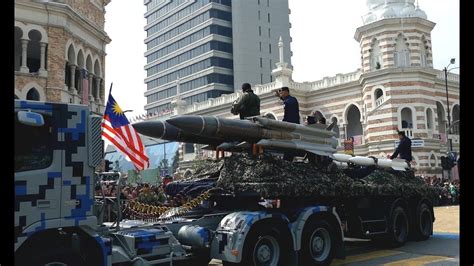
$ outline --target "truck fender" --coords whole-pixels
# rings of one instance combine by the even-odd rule
[[[287,217],[279,213],[272,213],[264,211],[243,211],[229,214],[222,219],[218,226],[211,245],[211,257],[234,263],[239,263],[242,259],[242,254],[246,237],[255,224],[261,221],[269,219],[276,219],[281,220],[284,224],[288,225],[289,221]]]
[[[309,218],[314,215],[323,214],[327,215],[333,218],[334,227],[337,231],[337,237],[336,241],[337,245],[335,254],[337,258],[345,258],[344,237],[340,219],[335,207],[331,208],[327,206],[319,205],[318,206],[314,206],[303,208],[300,212],[297,219],[289,225],[293,238],[295,250],[299,251],[301,248],[302,235],[304,227]]]

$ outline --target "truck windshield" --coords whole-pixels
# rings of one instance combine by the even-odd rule
[[[51,124],[51,117],[47,115],[43,115],[45,124],[40,127],[29,126],[20,123],[15,112],[15,167],[15,172],[43,169],[49,167],[53,160],[53,155],[52,138],[53,136]]]

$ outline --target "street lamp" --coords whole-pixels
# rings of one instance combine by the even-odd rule
[[[450,65],[455,63],[455,58],[451,58],[450,62],[443,70],[445,74],[445,84],[447,103],[447,109],[448,127],[448,132],[449,152],[453,151],[452,150],[452,141],[449,137],[449,136],[451,133],[451,124],[450,119],[451,121],[450,114],[449,102],[448,89],[447,73],[451,70],[455,68],[452,68],[448,70],[448,68]]]

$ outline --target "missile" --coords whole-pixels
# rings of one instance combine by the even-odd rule
[[[181,116],[167,120],[167,122],[188,133],[205,137],[209,137],[222,139],[226,142],[241,142],[256,143],[260,145],[279,149],[292,149],[303,150],[317,154],[324,155],[333,154],[336,150],[337,144],[337,140],[332,132],[325,130],[325,125],[321,128],[315,127],[311,127],[259,117],[255,117],[250,120],[237,120],[220,118],[213,116]],[[261,142],[261,140],[272,140],[273,141]]]
[[[374,159],[369,157],[355,156],[351,158],[348,161],[357,165],[365,166],[369,166],[376,165],[376,163]]]
[[[348,166],[347,162],[345,162],[335,161],[337,160],[333,161],[336,165],[337,166],[340,168],[347,168]]]
[[[371,166],[376,165],[380,167],[387,168],[391,168],[395,170],[404,171],[409,167],[408,163],[404,160],[400,159],[396,159],[392,160],[388,159],[375,159],[371,157],[355,156],[344,154],[333,154],[333,158],[340,163],[345,163],[350,162],[356,165],[365,166]]]
[[[393,159],[391,163],[391,165],[392,169],[397,170],[403,171],[409,168],[410,168],[408,164],[405,160],[401,159]],[[390,159],[382,159],[387,161]],[[380,162],[380,159],[379,160]]]
[[[183,131],[170,124],[165,121],[145,121],[141,122],[135,123],[132,125],[138,133],[154,138],[156,138],[173,141],[182,142],[204,144],[208,144],[214,146],[221,144],[224,140],[218,138],[198,136]]]
[[[333,157],[333,153],[337,150],[334,148],[325,146],[296,140],[282,140],[262,139],[257,144],[265,147],[272,148],[278,148],[290,150],[303,150],[319,155]]]
[[[335,153],[334,155],[333,153],[334,160],[341,162],[348,162],[350,158],[354,157],[353,156],[348,154]]]
[[[264,127],[270,129],[288,131],[297,133],[323,137],[330,137],[335,136],[334,132],[326,130],[326,126],[317,124],[307,126],[299,124],[285,122],[276,120],[268,119],[261,117],[253,117],[253,120]]]

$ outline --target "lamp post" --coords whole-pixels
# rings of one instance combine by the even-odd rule
[[[448,141],[449,145],[448,148],[448,152],[451,152],[452,150],[452,141],[449,137],[449,136],[451,132],[451,125],[450,120],[451,120],[450,116],[449,99],[448,86],[447,75],[449,70],[448,69],[448,68],[450,65],[455,63],[455,58],[453,58],[449,61],[451,62],[444,68],[445,80],[445,84],[447,103],[447,110],[448,128],[448,133],[447,131],[448,137]]]

